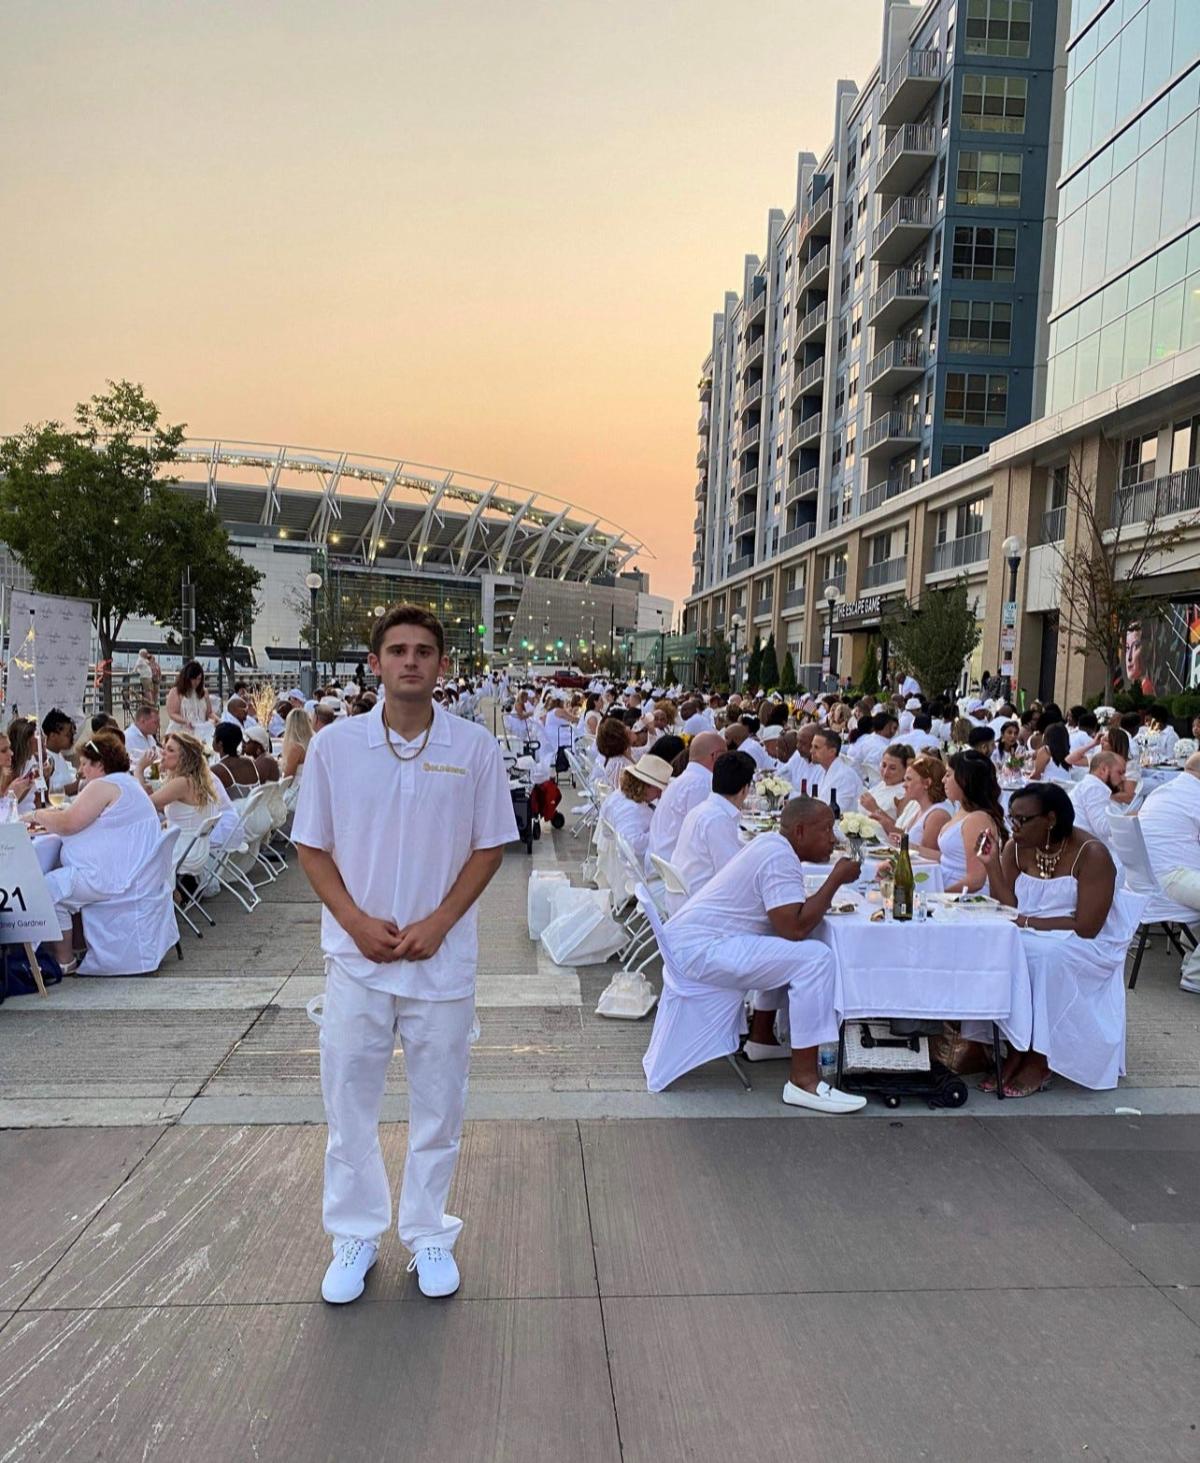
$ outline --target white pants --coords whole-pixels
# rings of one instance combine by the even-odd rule
[[[61,933],[64,938],[73,932],[73,916],[88,905],[119,897],[115,895],[95,890],[80,870],[65,866],[48,871],[45,877],[47,886],[54,903]]]
[[[327,984],[320,1033],[321,1080],[328,1127],[324,1180],[323,1223],[335,1246],[354,1238],[377,1241],[391,1223],[391,1190],[379,1143],[378,1124],[388,1067],[398,1035],[404,1052],[409,1098],[408,1146],[398,1209],[398,1236],[410,1251],[430,1245],[452,1250],[463,1221],[444,1211],[459,1151],[467,1091],[470,1046],[474,1036],[474,997],[445,1001],[420,1000],[371,989],[351,977],[332,959],[327,961]]]
[[[1200,870],[1184,867],[1179,867],[1168,872],[1161,882],[1164,894],[1170,899],[1197,911],[1200,919]],[[1187,954],[1183,960],[1181,974],[1182,979],[1192,984],[1200,985],[1200,946]]]
[[[835,966],[831,949],[817,940],[791,941],[779,936],[742,934],[715,941],[686,963],[685,975],[703,984],[755,992],[755,1008],[763,1010],[788,1009],[791,1047],[801,1049],[838,1040],[838,1026],[833,1006]]]

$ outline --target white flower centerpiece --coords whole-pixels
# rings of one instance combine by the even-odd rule
[[[845,839],[855,859],[861,861],[863,844],[868,841],[882,838],[882,827],[864,813],[851,811],[842,814],[837,825],[837,829]]]
[[[786,779],[771,773],[766,773],[757,781],[756,792],[766,800],[769,809],[773,811],[781,808],[793,790],[790,782]]]

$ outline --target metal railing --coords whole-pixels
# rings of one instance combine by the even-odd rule
[[[701,446],[697,454],[696,463],[698,467],[702,466],[707,462],[708,456],[708,451],[706,446]]]
[[[929,299],[929,284],[926,272],[923,268],[904,267],[894,271],[871,296],[868,303],[868,322],[872,321],[892,301],[899,298]]]
[[[886,82],[880,102],[880,112],[884,113],[902,86],[910,80],[935,82],[941,80],[943,73],[943,54],[940,50],[931,48],[923,49],[914,48],[909,50],[893,70]]]
[[[755,601],[753,612],[755,616],[762,616],[770,614],[773,608],[773,602],[772,598],[768,597]]]
[[[743,370],[752,369],[763,357],[765,349],[765,336],[747,347]]]
[[[828,182],[814,199],[811,207],[802,215],[799,232],[802,237],[814,228],[817,224],[831,213],[833,192],[832,187],[832,182]]]
[[[738,574],[747,570],[752,566],[754,559],[754,554],[748,554],[740,557],[731,561],[728,572],[730,576]]]
[[[911,225],[928,228],[933,224],[933,200],[926,196],[901,196],[893,200],[874,231],[872,239],[873,249],[877,250],[896,228],[903,225]]]
[[[872,421],[864,431],[863,450],[868,451],[891,439],[916,440],[921,436],[917,419],[914,414],[898,411],[891,411]]]
[[[859,514],[865,514],[875,510],[886,502],[900,495],[916,484],[915,480],[910,470],[906,469],[900,473],[891,475],[882,482],[869,489],[860,496],[859,505]]]
[[[1066,505],[1044,511],[1041,520],[1041,544],[1051,544],[1060,542],[1065,538]]]
[[[895,339],[870,360],[867,369],[867,383],[868,389],[882,376],[893,370],[909,371],[924,371],[926,362],[925,346],[920,340],[906,339]]]
[[[757,517],[756,511],[742,514],[735,522],[734,529],[735,536],[739,537],[746,533],[754,531]]]
[[[827,314],[827,302],[821,302],[802,319],[797,333],[799,341],[803,343],[808,337],[823,328],[826,322]]]
[[[824,585],[832,585],[837,589],[839,593],[844,595],[846,586],[847,576],[846,570],[844,568],[840,573],[836,573],[825,576]]]
[[[878,177],[884,178],[901,155],[907,152],[928,154],[931,159],[936,154],[937,134],[932,124],[906,123],[897,128],[895,135],[888,143],[878,166]]]
[[[907,557],[900,557],[868,565],[863,573],[862,584],[863,589],[875,588],[887,584],[905,580],[907,569]]]
[[[710,418],[706,415],[702,415],[699,419],[697,425],[697,432],[701,435],[706,435],[710,433],[711,427]]]
[[[934,546],[932,560],[933,572],[952,569],[987,561],[990,548],[990,531],[986,530],[954,539]]]
[[[761,435],[761,425],[756,425],[742,433],[739,441],[738,450],[740,454],[753,450],[758,445]]]
[[[803,393],[808,391],[823,380],[824,374],[824,357],[822,356],[803,371],[799,379],[799,391]]]
[[[1112,527],[1118,527],[1200,509],[1200,466],[1193,466],[1158,478],[1120,488],[1114,493],[1111,518]]]
[[[798,283],[798,289],[802,291],[810,286],[810,281],[829,268],[829,248],[827,244],[807,262],[801,274]]]
[[[746,306],[747,321],[753,321],[759,318],[764,313],[766,306],[766,288],[764,283],[764,288],[752,294]]]
[[[761,400],[763,388],[762,382],[758,381],[746,390],[742,398],[740,411],[744,413],[754,405]]]
[[[819,482],[819,468],[811,468],[789,479],[786,494],[786,502],[790,503],[798,498],[817,491]]]
[[[806,600],[806,588],[802,586],[784,591],[782,598],[782,607],[784,610],[804,607]],[[812,528],[814,525],[805,525],[804,528]],[[798,533],[802,530],[794,530]]]

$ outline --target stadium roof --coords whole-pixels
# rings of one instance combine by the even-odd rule
[[[179,475],[181,491],[203,494],[236,538],[295,539],[366,564],[403,562],[412,568],[466,574],[490,572],[580,581],[617,573],[646,548],[618,525],[562,500],[505,482],[408,461],[302,447],[188,437],[166,471]]]

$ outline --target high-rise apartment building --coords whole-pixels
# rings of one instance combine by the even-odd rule
[[[1197,465],[1200,436],[1200,179],[1196,149],[1200,89],[1200,0],[884,0],[881,63],[861,88],[837,83],[833,145],[821,159],[801,154],[795,209],[769,215],[766,255],[747,259],[741,296],[727,295],[703,370],[695,573],[687,623],[703,640],[771,634],[813,685],[832,616],[834,668],[853,674],[888,608],[952,578],[967,576],[985,629],[976,670],[1009,658],[999,620],[1009,572],[1000,544],[1014,533],[1022,540],[1016,675],[1031,693],[1077,694],[1097,684],[1098,667],[1079,651],[1079,630],[1060,616],[1057,570],[1081,532],[1064,490],[1068,462],[1086,476],[1120,534],[1134,534],[1154,503],[1177,512],[1200,507],[1200,480],[1162,484]],[[1193,593],[1181,567],[1154,589]]]

